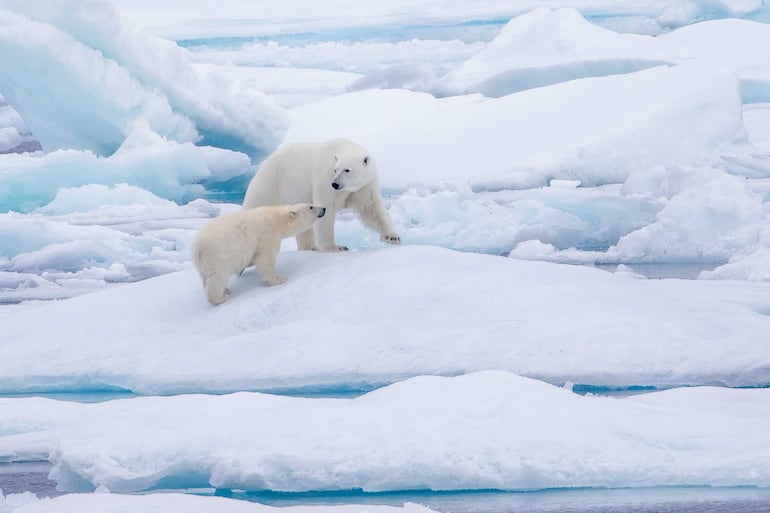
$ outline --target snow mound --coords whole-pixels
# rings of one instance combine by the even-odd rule
[[[622,34],[592,24],[575,9],[556,9],[540,8],[510,20],[485,48],[433,83],[423,86],[440,95],[462,94],[480,92],[488,96],[497,97],[523,90],[586,77],[628,73],[664,64],[704,63],[726,67],[740,78],[744,102],[770,101],[770,72],[765,63],[770,60],[770,25],[750,21],[731,19],[699,23],[657,36]]]

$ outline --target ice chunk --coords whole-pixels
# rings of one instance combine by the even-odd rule
[[[86,46],[68,34],[49,25],[33,21],[8,11],[0,10],[0,59],[4,63],[0,70],[0,90],[21,115],[27,125],[48,152],[58,149],[88,149],[100,155],[110,155],[122,143],[132,119],[146,119],[159,133],[181,142],[197,140],[198,136],[192,121],[174,112],[163,95],[144,85],[116,62],[106,58],[97,50]],[[46,76],[40,73],[41,67],[47,70]],[[59,77],[54,81],[47,79],[51,76]]]
[[[75,212],[84,212],[97,210],[101,207],[111,205],[142,205],[146,207],[154,205],[163,206],[175,206],[176,204],[170,201],[162,199],[145,190],[125,184],[119,184],[112,188],[98,184],[91,184],[76,188],[61,188],[52,202],[36,210],[36,212],[51,215],[58,215]]]
[[[202,194],[204,189],[200,183],[205,180],[214,182],[226,180],[250,171],[250,160],[247,155],[227,150],[166,140],[151,131],[146,122],[140,121],[133,125],[122,146],[110,157],[101,157],[87,151],[61,150],[33,158],[21,155],[0,155],[0,211],[14,210],[20,212],[30,211],[52,201],[60,188],[78,187],[90,184],[113,186],[123,183],[151,191],[154,195],[179,202],[187,201]]]
[[[112,5],[95,0],[86,3],[68,0],[51,4],[42,0],[4,0],[0,14],[0,58],[5,64],[0,70],[0,89],[8,101],[17,108],[28,125],[47,151],[63,148],[89,149],[100,155],[110,155],[120,144],[135,119],[147,119],[155,132],[178,142],[196,141],[257,156],[270,152],[281,140],[287,121],[284,111],[263,93],[245,87],[223,68],[191,62],[187,51],[168,41],[147,36],[118,16]],[[38,71],[43,66],[57,77],[57,81],[42,80]]]
[[[541,8],[511,20],[487,47],[435,82],[429,89],[443,95],[477,92],[496,97],[522,90],[585,77],[627,73],[663,64],[701,62],[720,65],[732,70],[740,77],[744,102],[770,101],[770,72],[765,63],[770,61],[770,25],[750,21],[730,19],[696,24],[655,37],[631,34],[620,34],[591,24],[575,9],[553,9]]]
[[[18,131],[15,127],[0,127],[0,153],[6,152],[20,145],[22,141],[21,136]]]
[[[659,169],[653,174],[655,182],[679,189],[658,214],[656,222],[639,229],[621,238],[615,247],[610,248],[602,260],[611,262],[670,263],[701,263],[705,262],[722,263],[746,247],[752,247],[758,239],[762,226],[766,223],[762,197],[750,189],[745,179],[732,176],[720,171],[707,169],[685,170],[669,174]],[[682,183],[672,186],[678,176]],[[630,181],[638,179],[632,175]]]
[[[6,278],[0,280],[0,303],[11,303],[31,299],[49,299],[74,296],[117,282],[134,281],[190,267],[188,249],[195,231],[209,218],[219,213],[219,208],[201,199],[182,206],[154,196],[146,191],[125,185],[110,188],[98,185],[89,185],[81,188],[60,190],[53,202],[30,215],[0,214],[0,270]]]
[[[765,245],[753,250],[742,251],[732,256],[726,264],[718,267],[712,271],[704,271],[699,276],[704,279],[723,279],[757,281],[765,281],[770,282],[770,242]],[[770,315],[770,308],[763,312]]]
[[[765,8],[765,0],[668,0],[668,4],[657,19],[658,23],[665,27],[674,28],[700,21],[716,18],[743,17],[761,10]]]

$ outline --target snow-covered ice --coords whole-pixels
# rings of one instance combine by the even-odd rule
[[[662,26],[670,28],[680,27],[692,23],[708,19],[721,18],[742,17],[757,14],[761,14],[765,6],[765,0],[669,0],[663,11],[657,18],[658,23]]]
[[[252,270],[230,282],[233,296],[222,308],[210,308],[194,270],[171,274],[58,303],[39,304],[11,310],[4,315],[5,356],[0,363],[0,391],[127,389],[138,393],[223,392],[238,390],[310,389],[367,387],[421,374],[453,375],[492,367],[561,384],[567,382],[615,387],[716,384],[754,386],[770,384],[770,359],[764,341],[770,329],[770,283],[634,280],[595,269],[456,252],[429,246],[411,246],[340,254],[286,252],[279,256],[278,272],[289,279],[281,287],[265,288]],[[58,326],[54,332],[38,321],[42,316]]]
[[[40,399],[0,399],[4,435],[0,440],[0,453],[34,459],[47,456],[55,463],[51,473],[61,490],[133,492],[173,483],[177,487],[291,491],[360,489],[364,491],[485,489],[516,490],[574,487],[654,486],[659,485],[770,486],[770,390],[732,390],[721,388],[688,388],[618,399],[574,394],[568,390],[500,371],[487,371],[458,377],[418,377],[351,399],[315,399],[282,397],[242,392],[224,396],[190,396],[142,398],[86,404]]]
[[[740,78],[744,102],[768,101],[770,97],[770,72],[764,63],[770,60],[770,26],[745,20],[729,19],[699,23],[657,36],[618,33],[590,23],[575,9],[554,10],[541,8],[511,20],[485,48],[434,83],[423,86],[445,94],[456,94],[480,92],[490,96],[501,96],[517,91],[585,77],[628,73],[664,64],[703,63],[727,67]]]
[[[124,0],[0,0],[0,368],[0,394],[134,392],[123,399],[87,404],[23,396],[0,398],[0,461],[47,459],[60,490],[126,492],[193,489],[290,490],[537,489],[553,487],[769,486],[770,330],[770,14],[760,0],[588,0],[335,2],[335,8],[306,0],[267,3]],[[350,253],[297,252],[287,239],[277,264],[287,283],[266,289],[252,270],[231,279],[232,299],[215,309],[208,304],[188,256],[193,233],[212,217],[235,209],[263,157],[282,143],[347,135],[369,148],[379,167],[386,206],[405,245],[387,248],[348,211],[337,216],[337,237]],[[86,493],[45,500],[26,495],[0,495],[0,512],[206,510],[266,512],[272,508],[227,499],[153,493],[143,496]],[[624,391],[630,386],[659,391],[626,397],[583,396],[571,390]],[[647,267],[686,269],[693,279],[647,279]],[[414,513],[429,510],[409,503],[402,508],[365,507],[369,511]],[[335,400],[317,395],[368,392]],[[363,507],[335,507],[323,511],[363,511]]]
[[[451,183],[468,184],[476,190],[520,189],[548,185],[550,179],[574,179],[587,186],[622,182],[634,171],[648,169],[657,165],[696,166],[716,160],[728,144],[745,140],[739,88],[733,75],[720,67],[692,66],[660,67],[628,74],[578,80],[522,92],[500,98],[448,105],[424,93],[417,99],[404,92],[362,91],[294,108],[287,141],[320,140],[339,134],[358,140],[372,152],[380,163],[383,188],[400,192],[409,187]],[[404,113],[386,118],[384,112]],[[392,125],[376,130],[393,119]]]

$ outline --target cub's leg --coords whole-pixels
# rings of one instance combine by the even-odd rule
[[[275,266],[277,255],[280,249],[280,241],[273,247],[268,247],[258,250],[253,259],[253,263],[266,285],[271,286],[277,285],[286,281],[286,278],[275,274]]]
[[[212,304],[217,305],[222,303],[228,299],[230,295],[226,287],[229,280],[229,276],[226,277],[221,274],[213,274],[203,279],[207,299]]]

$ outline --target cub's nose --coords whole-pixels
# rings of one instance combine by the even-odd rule
[[[323,217],[325,215],[326,209],[327,208],[323,207],[319,209],[319,213],[317,217]]]
[[[332,186],[335,190],[339,190],[340,188],[340,184],[336,182],[332,182]]]

